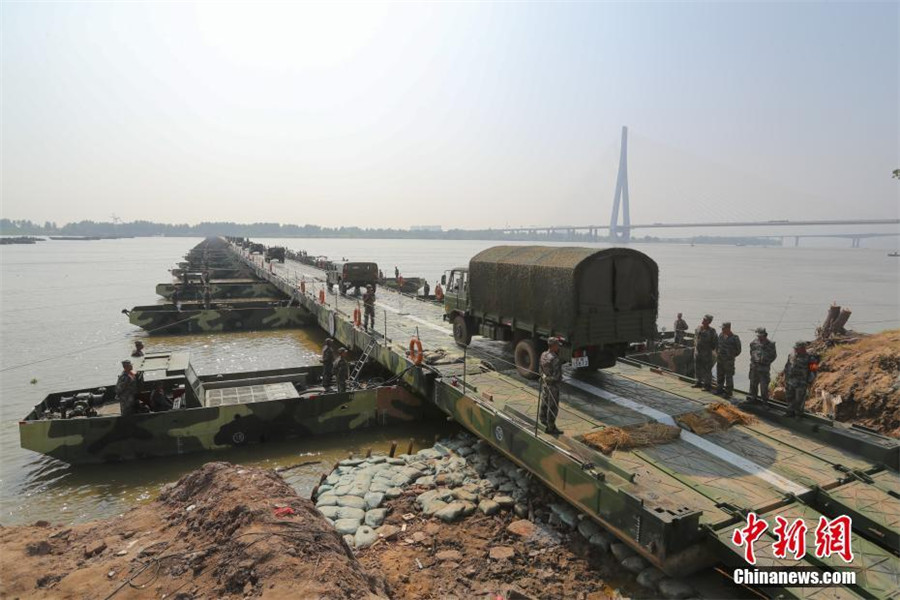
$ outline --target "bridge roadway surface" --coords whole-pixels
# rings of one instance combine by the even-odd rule
[[[565,434],[551,437],[533,426],[539,395],[535,384],[517,375],[505,344],[476,338],[466,351],[455,345],[450,325],[442,320],[443,307],[379,287],[377,294],[377,328],[381,334],[372,337],[353,324],[353,310],[362,305],[359,299],[328,294],[324,303],[319,302],[325,271],[297,261],[261,264],[261,256],[249,257],[233,248],[257,273],[296,298],[314,313],[320,325],[343,344],[360,352],[374,338],[378,345],[370,355],[397,374],[413,365],[406,356],[409,339],[419,337],[427,355],[439,358],[430,368],[407,371],[406,381],[469,429],[516,462],[664,570],[681,574],[714,564],[744,567],[743,550],[730,543],[733,531],[744,524],[747,510],[769,520],[769,528],[755,546],[759,566],[848,567],[858,573],[855,586],[832,588],[760,588],[774,597],[821,598],[900,598],[900,484],[897,467],[900,445],[896,440],[808,415],[800,420],[786,418],[782,407],[757,412],[757,422],[699,436],[684,428],[674,442],[604,455],[580,441],[583,435],[608,427],[657,422],[675,425],[678,416],[700,412],[720,398],[690,387],[690,380],[622,360],[616,367],[587,375],[565,373],[558,424]],[[815,559],[815,527],[820,516],[852,515],[854,562],[846,566],[840,558]],[[771,553],[775,515],[806,520],[808,553],[802,561],[778,559]]]

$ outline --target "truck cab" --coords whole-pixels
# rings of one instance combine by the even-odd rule
[[[440,279],[444,292],[444,320],[452,323],[454,327],[454,338],[460,345],[467,345],[471,340],[471,333],[466,325],[466,315],[468,307],[468,293],[469,271],[467,267],[457,267],[445,272]]]

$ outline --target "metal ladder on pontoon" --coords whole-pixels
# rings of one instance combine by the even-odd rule
[[[376,340],[373,336],[360,357],[356,362],[353,370],[348,380],[348,388],[355,388],[358,384],[358,378],[362,370],[367,362],[370,355],[374,348],[378,345]]]

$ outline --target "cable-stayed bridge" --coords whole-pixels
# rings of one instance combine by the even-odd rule
[[[577,233],[597,241],[607,240],[621,242],[630,242],[633,230],[666,229],[736,228],[759,228],[763,230],[753,237],[794,238],[795,245],[799,245],[800,238],[839,238],[850,239],[853,247],[859,247],[861,239],[884,237],[898,237],[899,232],[855,232],[784,234],[775,233],[780,228],[788,227],[871,226],[899,225],[900,218],[866,219],[745,220],[723,221],[658,222],[632,224],[630,217],[630,205],[628,178],[628,127],[622,127],[619,163],[611,217],[609,224],[509,227],[495,230],[505,234],[525,234],[530,236],[547,235],[567,235],[573,238]]]

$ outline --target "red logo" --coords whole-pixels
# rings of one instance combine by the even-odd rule
[[[824,516],[820,517],[818,525],[815,531],[815,557],[820,558],[826,558],[836,553],[845,563],[851,563],[853,558],[851,534],[852,530],[852,519],[844,514],[830,521]]]
[[[733,532],[732,541],[736,546],[744,546],[745,561],[750,564],[756,564],[756,559],[753,544],[764,533],[768,526],[765,520],[760,520],[755,513],[751,512],[747,514],[747,525],[743,528],[737,529]]]
[[[830,520],[824,516],[820,517],[815,530],[815,557],[826,558],[837,555],[846,563],[853,562],[852,541],[852,519],[845,515]],[[786,559],[792,556],[794,560],[801,560],[806,554],[806,535],[809,529],[803,519],[797,519],[792,522],[780,516],[775,516],[776,525],[772,531],[777,540],[772,545],[774,558]],[[746,526],[733,530],[732,543],[739,547],[744,546],[744,557],[746,562],[754,566],[757,562],[753,544],[762,537],[769,526],[765,519],[760,519],[754,512],[747,513]]]

